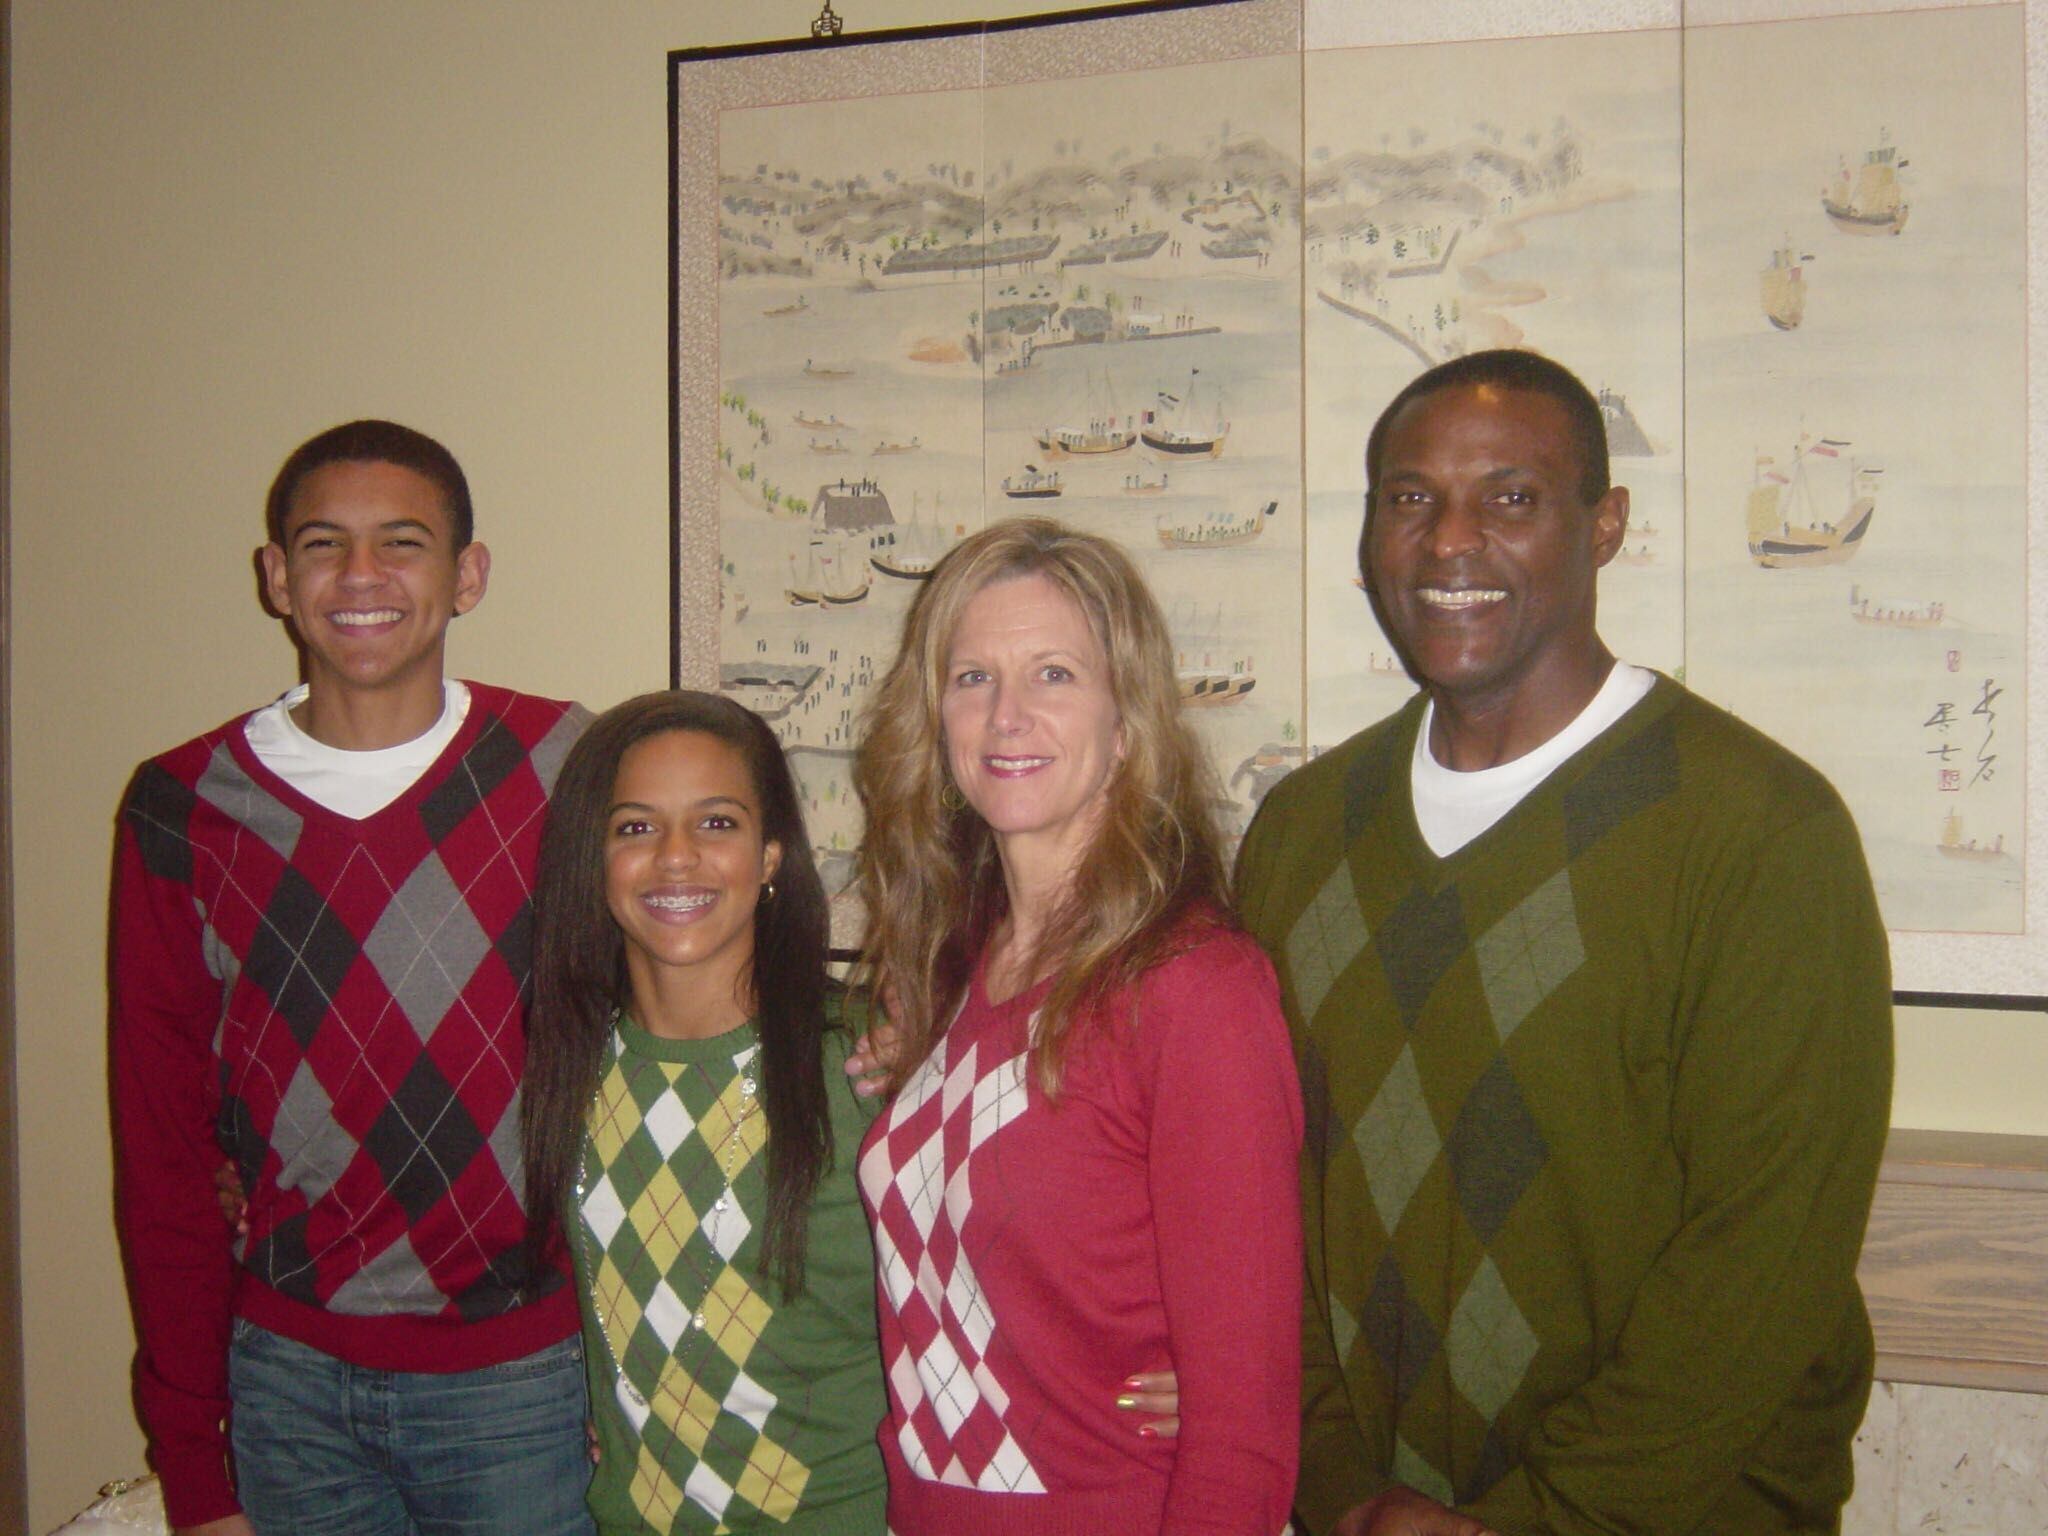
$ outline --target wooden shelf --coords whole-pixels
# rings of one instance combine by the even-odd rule
[[[1882,1380],[2048,1393],[2048,1137],[1896,1130],[1889,1137],[1859,1271],[1878,1344],[1877,1376]]]

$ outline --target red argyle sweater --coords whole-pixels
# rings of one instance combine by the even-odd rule
[[[1056,1101],[1047,1101],[1028,1064],[1029,1029],[1050,983],[991,1005],[978,972],[959,1016],[867,1136],[858,1171],[876,1233],[880,1325],[890,1407],[880,1433],[889,1479],[889,1527],[900,1536],[1150,1536],[1204,1532],[1273,1536],[1286,1522],[1297,1464],[1301,1255],[1297,1162],[1303,1128],[1299,1093],[1271,966],[1244,934],[1213,928],[1144,976],[1108,1015],[1079,1022]],[[1114,1401],[1126,1375],[1172,1367],[1180,1374],[1180,1438],[1144,1439]]]
[[[518,1257],[525,1224],[517,1109],[538,838],[552,781],[587,716],[575,706],[474,684],[464,725],[433,765],[398,799],[362,821],[343,817],[304,797],[255,758],[240,717],[140,767],[119,813],[112,939],[112,1072],[119,1216],[139,1337],[137,1397],[174,1526],[233,1513],[224,1427],[229,1324],[235,1315],[366,1368],[459,1372],[515,1359],[573,1334],[578,1310],[564,1267],[529,1273]],[[232,1247],[211,1184],[224,1151],[236,1163],[249,1198],[249,1237]]]

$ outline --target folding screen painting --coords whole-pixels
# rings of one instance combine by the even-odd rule
[[[715,394],[715,447],[679,456],[679,507],[717,507],[720,684],[773,721],[798,771],[830,890],[843,889],[861,826],[848,772],[860,714],[931,564],[958,538],[999,516],[1041,512],[1111,536],[1130,548],[1168,612],[1185,696],[1228,786],[1227,825],[1240,832],[1267,783],[1301,754],[1299,13],[1290,0],[1254,2],[791,54],[720,57],[716,89],[752,98],[709,115],[690,64],[677,94],[716,147],[713,245],[678,266],[679,293],[716,287],[714,330],[679,324],[678,419],[685,437]],[[941,87],[964,47],[973,50],[972,88]],[[679,193],[679,229],[692,220],[690,197]]]
[[[1422,369],[1469,351],[1521,345],[1565,361],[1601,394],[1618,478],[1634,492],[1634,523],[1626,550],[1601,583],[1602,632],[1619,655],[1670,671],[1682,666],[1682,364],[1679,33],[1669,30],[1585,36],[1323,49],[1306,56],[1308,580],[1305,593],[1311,745],[1325,748],[1394,709],[1414,688],[1356,584],[1367,430],[1385,403]]]
[[[1633,518],[1622,552],[1601,577],[1601,631],[1619,655],[1675,673],[1813,759],[1842,787],[1865,831],[1903,987],[2048,992],[2043,903],[2027,904],[2028,773],[2025,8],[2014,4],[1682,28],[1642,0],[1645,24],[1598,34],[1458,37],[1457,11],[1400,0],[1367,9],[1301,0],[1244,0],[774,49],[676,55],[671,76],[676,160],[674,393],[678,676],[723,687],[771,718],[797,766],[831,889],[843,887],[861,827],[848,776],[862,709],[926,573],[953,541],[997,517],[1039,512],[1116,538],[1135,554],[1172,622],[1183,694],[1215,759],[1234,833],[1280,775],[1398,705],[1414,688],[1356,581],[1365,430],[1396,389],[1433,362],[1489,346],[1526,346],[1562,359],[1598,391]]]
[[[1694,29],[1687,35],[1687,680],[1822,767],[1856,811],[1905,986],[1945,957],[1954,990],[2048,991],[2039,979],[2009,988],[1989,984],[2026,925],[2027,560],[2026,197],[2022,10],[2008,5]],[[1925,939],[1929,930],[1979,936],[1971,945]]]

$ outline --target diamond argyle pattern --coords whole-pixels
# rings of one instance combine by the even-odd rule
[[[1443,978],[1463,953],[1468,945],[1458,890],[1454,885],[1436,892],[1419,886],[1390,912],[1377,931],[1376,947],[1390,991],[1404,1023],[1412,1027]]]
[[[1420,833],[1410,772],[1427,696],[1307,763],[1265,797],[1240,862],[1240,909],[1281,973],[1305,1094],[1328,1129],[1304,1163],[1314,1354],[1335,1363],[1306,1421],[1296,1507],[1321,1530],[1355,1502],[1361,1464],[1507,1530],[1546,1528],[1566,1508],[1614,1528],[1784,1531],[1832,1528],[1871,1359],[1861,1305],[1848,1281],[1863,1191],[1882,1144],[1889,1016],[1882,925],[1855,829],[1837,793],[1810,766],[1669,679],[1656,677],[1487,828],[1442,854]],[[1661,1403],[1667,1420],[1695,1428],[1647,1444],[1615,1402]],[[1329,910],[1337,889],[1349,888],[1355,919]],[[1719,1340],[1728,1369],[1700,1366]],[[1773,1305],[1743,1306],[1764,1285]]]
[[[1456,1198],[1470,1226],[1483,1243],[1490,1244],[1546,1161],[1549,1152],[1524,1100],[1505,1055],[1496,1055],[1468,1093],[1444,1145]]]
[[[1397,1435],[1392,1470],[1394,1479],[1446,1505],[1455,1503],[1457,1496],[1449,1480],[1433,1464],[1416,1452],[1406,1439]]]
[[[1329,1230],[1364,1250],[1326,1275],[1333,1344],[1347,1373],[1370,1369],[1391,1401],[1393,1475],[1443,1500],[1476,1497],[1513,1463],[1495,1424],[1514,1399],[1542,1346],[1493,1247],[1551,1155],[1514,1068],[1520,1031],[1585,963],[1586,952],[1573,895],[1571,859],[1598,845],[1606,833],[1667,792],[1675,774],[1669,739],[1653,734],[1566,797],[1555,834],[1560,860],[1501,909],[1478,910],[1448,864],[1437,879],[1414,869],[1389,882],[1386,819],[1406,803],[1390,790],[1408,754],[1381,742],[1364,749],[1337,787],[1352,844],[1316,861],[1317,880],[1301,883],[1291,924],[1274,937],[1299,1016],[1305,1094],[1329,1121],[1319,1161],[1379,1218],[1358,1212]],[[1360,1076],[1360,1008],[1377,1010],[1401,1031],[1399,1047]],[[1448,1392],[1453,1427],[1406,1416]]]
[[[975,1153],[1022,1114],[1027,1104],[1028,1050],[999,1060],[976,1041],[955,1054],[946,1040],[906,1084],[860,1160],[860,1181],[876,1220],[876,1247],[883,1291],[900,1324],[903,1342],[884,1366],[904,1418],[897,1445],[911,1472],[928,1480],[989,1491],[1042,1493],[1045,1486],[1005,1420],[1011,1398],[988,1361],[997,1326],[959,1238],[973,1206],[972,1166]]]
[[[438,856],[429,856],[416,867],[394,894],[361,948],[420,1039],[426,1040],[452,1007],[491,946],[480,922],[463,904],[445,865]]]
[[[1353,1131],[1353,1136],[1383,1228],[1393,1233],[1407,1204],[1439,1156],[1443,1143],[1430,1116],[1412,1046],[1406,1045]]]
[[[809,1480],[810,1470],[767,1430],[778,1399],[748,1371],[774,1310],[750,1281],[753,1225],[746,1211],[764,1207],[767,1123],[753,1077],[758,1048],[750,1033],[743,1044],[713,1066],[651,1060],[623,1051],[616,1032],[608,1049],[587,1137],[579,1221],[597,1309],[618,1381],[617,1400],[640,1439],[629,1497],[654,1529],[713,1532],[750,1510],[783,1521],[793,1513]]]
[[[266,994],[302,1049],[311,1043],[359,950],[351,934],[322,895],[294,867],[282,867],[245,961],[245,976]]]
[[[1481,1259],[1472,1281],[1454,1311],[1446,1343],[1451,1376],[1458,1389],[1488,1423],[1495,1419],[1519,1384],[1539,1343],[1509,1293],[1499,1271],[1490,1257]]]
[[[144,866],[153,877],[183,885],[191,883],[193,854],[188,822],[197,800],[195,790],[157,763],[148,763],[137,772],[123,811],[133,826]]]
[[[1534,890],[1528,898],[1478,939],[1475,952],[1493,1023],[1504,1042],[1530,1012],[1584,962],[1585,954],[1573,904],[1568,870],[1561,870]]]
[[[175,889],[165,900],[192,913],[204,966],[220,989],[218,1134],[252,1194],[244,1266],[290,1299],[339,1313],[493,1318],[559,1288],[561,1274],[526,1275],[518,1160],[517,1104],[534,859],[552,775],[587,717],[571,707],[472,684],[470,720],[413,789],[369,818],[346,819],[298,795],[250,753],[238,719],[140,770],[123,809],[149,877]]]
[[[1574,860],[1625,821],[1676,793],[1680,783],[1677,743],[1671,716],[1653,724],[1605,757],[1562,797],[1567,860]]]
[[[1347,861],[1340,860],[1288,938],[1287,958],[1301,1013],[1306,1018],[1314,1018],[1339,975],[1363,950],[1369,936],[1360,913]]]

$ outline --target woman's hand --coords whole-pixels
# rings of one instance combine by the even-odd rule
[[[1179,1428],[1177,1374],[1172,1371],[1133,1374],[1122,1383],[1116,1401],[1119,1409],[1140,1420],[1135,1433],[1146,1438],[1171,1438],[1176,1436]]]
[[[173,1536],[254,1536],[253,1527],[245,1515],[239,1513],[196,1526],[176,1527]]]
[[[1406,1486],[1397,1485],[1376,1498],[1347,1512],[1332,1529],[1331,1536],[1494,1536],[1482,1522],[1451,1509]]]

